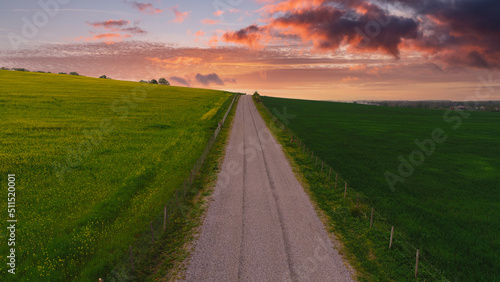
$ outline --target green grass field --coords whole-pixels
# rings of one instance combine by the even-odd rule
[[[138,234],[146,230],[152,217],[160,213],[163,205],[187,176],[229,105],[233,94],[219,91],[166,86],[65,75],[4,71],[0,71],[0,176],[5,198],[0,203],[0,210],[4,211],[0,267],[2,281],[10,280],[60,281],[97,279],[104,276],[123,255]],[[16,216],[18,220],[16,234],[16,276],[7,274],[6,258],[8,254],[7,237],[7,174],[16,174]]]
[[[500,276],[500,236],[500,152],[500,115],[496,113],[474,112],[449,112],[434,110],[395,108],[262,97],[264,104],[271,110],[275,109],[296,116],[288,119],[288,125],[316,154],[339,172],[351,186],[369,198],[375,207],[380,212],[421,251],[433,266],[441,270],[450,281],[497,281]],[[433,146],[428,142],[427,151],[415,144],[434,137],[439,141],[446,136],[446,140]],[[396,182],[392,177],[392,189],[385,176],[388,171],[400,177]],[[402,173],[398,172],[399,166],[408,161],[413,169],[402,167]],[[350,250],[354,250],[356,246],[349,246]]]

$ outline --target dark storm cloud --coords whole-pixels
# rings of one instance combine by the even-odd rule
[[[335,52],[342,46],[349,46],[351,51],[371,53],[381,51],[399,58],[401,50],[416,51],[431,55],[436,61],[452,66],[479,68],[500,68],[500,0],[380,0],[376,1],[364,0],[290,0],[267,5],[263,10],[267,12],[266,25],[260,26],[254,25],[232,32],[227,32],[221,37],[224,41],[247,45],[251,47],[260,46],[263,41],[267,42],[281,37],[276,34],[285,33],[291,38],[294,36],[305,43],[311,42],[318,50]],[[402,12],[400,16],[395,16],[396,11]]]
[[[170,80],[182,85],[189,87],[190,85],[190,84],[186,79],[179,77],[173,76],[169,78]]]
[[[196,80],[200,83],[204,85],[216,84],[217,85],[224,85],[224,83],[219,76],[215,73],[204,75],[198,73],[195,77]]]

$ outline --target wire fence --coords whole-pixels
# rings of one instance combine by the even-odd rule
[[[337,207],[334,212],[339,216],[344,218],[349,217],[355,230],[358,232],[357,236],[369,236],[374,245],[372,247],[375,251],[382,252],[387,255],[384,259],[390,258],[390,264],[399,266],[392,269],[386,269],[387,276],[396,279],[416,278],[421,281],[448,281],[442,272],[435,268],[422,254],[422,250],[410,243],[406,238],[405,234],[396,227],[392,225],[375,209],[371,200],[351,187],[347,181],[333,168],[325,162],[311,149],[289,128],[264,105],[264,108],[273,120],[273,124],[289,138],[292,146],[296,146],[309,157],[307,161],[331,188],[331,193],[336,195],[336,198],[344,198],[343,203],[335,203]]]
[[[101,281],[134,281],[141,277],[140,271],[145,269],[151,262],[151,254],[161,248],[158,244],[163,239],[167,237],[176,227],[177,218],[186,216],[187,208],[184,204],[187,198],[188,194],[193,188],[193,183],[204,162],[216,140],[233,106],[240,96],[240,94],[236,94],[231,103],[223,118],[218,124],[217,128],[206,145],[203,152],[194,165],[188,177],[184,180],[182,185],[175,190],[172,197],[164,205],[161,212],[152,218],[148,229],[137,236],[135,242],[125,250],[121,250],[124,254],[122,259],[115,264],[113,270]]]

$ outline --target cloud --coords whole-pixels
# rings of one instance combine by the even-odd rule
[[[199,72],[195,77],[196,81],[197,81],[205,86],[207,86],[211,84],[214,84],[222,86],[224,85],[224,83],[219,76],[215,73],[205,75],[201,75]]]
[[[179,5],[176,5],[176,6],[172,8],[172,12],[173,11],[175,15],[175,19],[170,21],[173,22],[182,23],[188,17],[190,13],[190,11],[182,12],[181,13],[178,9]]]
[[[180,77],[174,76],[170,77],[169,80],[176,82],[178,84],[184,85],[185,86],[190,87],[190,83],[185,79]]]
[[[232,79],[226,78],[228,79],[224,79],[223,81],[228,83],[235,84],[237,83],[237,80],[236,79]]]
[[[106,20],[108,21],[96,22],[86,22],[90,25],[96,28],[101,27],[108,29],[115,29],[120,28],[129,24],[131,22],[127,20]]]
[[[127,27],[129,28],[124,28],[120,29],[120,31],[136,34],[144,34],[148,33],[144,30],[138,27]]]
[[[445,62],[451,66],[481,68],[500,68],[500,37],[498,32],[500,28],[500,1],[492,0],[464,0],[454,1],[413,3],[388,1],[391,3],[401,5],[419,14],[427,24],[425,32],[412,48],[432,54],[437,59]]]
[[[163,10],[159,9],[154,7],[152,3],[143,3],[136,1],[129,1],[131,2],[124,1],[129,4],[135,9],[136,9],[141,12],[152,15],[154,14],[158,14],[163,12]]]
[[[90,37],[81,36],[74,39],[77,41],[98,41],[103,40],[107,44],[111,44],[122,41],[123,39],[132,37],[132,34],[137,35],[143,35],[147,33],[147,32],[139,27],[135,26],[131,27],[126,27],[130,24],[130,20],[121,19],[119,20],[112,20],[92,22],[87,22],[87,24],[95,28],[102,28],[112,32],[104,33],[98,33],[94,31],[90,31],[90,34],[96,34]]]
[[[75,39],[77,41],[97,41],[102,40],[107,44],[113,44],[121,41],[125,38],[130,38],[131,36],[127,34],[123,35],[116,33],[106,33],[102,34],[97,34],[90,37],[88,37],[82,36]]]
[[[182,56],[178,56],[170,58],[166,59],[162,59],[157,57],[146,57],[146,61],[147,60],[155,64],[161,65],[162,67],[167,68],[180,68],[192,65],[199,65],[203,59],[198,57]]]
[[[299,44],[306,48],[313,47],[316,51],[335,53],[345,49],[350,53],[383,53],[399,59],[402,53],[418,52],[422,56],[449,67],[486,68],[500,68],[500,37],[497,32],[500,28],[500,0],[452,0],[430,1],[396,0],[301,0],[270,1],[262,0],[266,5],[258,10],[263,18],[259,20],[263,25],[254,25],[235,31],[228,31],[219,38],[223,41],[244,45],[252,48],[268,46],[272,43],[295,45]]]
[[[205,32],[201,30],[200,30],[195,33],[194,34],[196,37],[194,41],[197,42],[201,39],[199,38],[205,36]]]
[[[342,83],[343,82],[358,81],[360,79],[357,77],[353,77],[349,76],[347,77],[342,79]]]
[[[238,31],[232,32],[228,32],[224,33],[222,39],[226,42],[230,42],[247,45],[248,46],[254,48],[262,47],[261,42],[265,37],[264,33],[268,29],[256,26],[258,25],[251,25]]]
[[[208,25],[213,25],[217,24],[221,22],[220,20],[206,19],[205,19],[201,21],[203,24]]]
[[[216,17],[220,17],[226,13],[240,13],[241,11],[237,9],[236,9],[232,8],[234,9],[218,10],[217,11],[213,13]]]
[[[277,46],[246,52],[245,47],[192,48],[145,41],[123,41],[109,45],[102,42],[103,38],[97,42],[90,40],[67,44],[43,44],[35,49],[24,49],[2,52],[2,65],[9,68],[22,67],[29,69],[56,72],[65,72],[76,71],[81,74],[96,77],[105,74],[116,79],[137,81],[144,79],[173,76],[183,78],[191,86],[202,86],[206,88],[222,88],[214,82],[204,85],[194,78],[197,74],[204,75],[215,73],[224,83],[224,89],[241,92],[253,93],[256,88],[263,94],[274,96],[329,100],[376,99],[439,99],[462,100],[473,94],[479,83],[478,76],[488,77],[490,71],[444,71],[431,60],[418,57],[403,57],[398,62],[387,56],[367,56],[363,54],[347,54],[345,50],[335,53],[320,53],[288,46]],[[164,64],[183,61],[179,57],[201,58],[201,63],[189,65],[177,64],[177,68],[165,69]],[[358,81],[339,83],[344,77],[359,77]],[[500,94],[491,94],[490,100],[500,99]],[[119,41],[119,36],[105,36],[114,41]],[[160,62],[154,62],[145,58],[157,58]],[[493,82],[492,87],[500,87],[499,82]],[[238,84],[232,84],[228,79],[235,79]],[[493,74],[493,81],[499,79],[498,75]],[[177,85],[185,85],[179,81]]]
[[[280,11],[279,16],[269,19],[269,24],[260,27],[253,25],[236,32],[228,32],[223,35],[224,41],[243,44],[253,47],[259,45],[263,39],[276,38],[284,38],[299,39],[306,44],[310,41],[317,50],[336,52],[343,45],[357,46],[360,52],[364,48],[371,51],[381,51],[399,58],[399,46],[403,39],[411,39],[417,36],[418,23],[412,19],[388,15],[385,11],[374,5],[368,4],[363,5],[362,9],[356,10],[354,8],[344,9],[328,5],[319,5],[315,6],[310,3],[325,1],[312,1],[306,3],[302,1],[288,1],[273,6],[272,11]]]
[[[106,20],[108,21],[96,22],[87,22],[87,25],[88,24],[95,28],[102,28],[110,30],[114,32],[123,32],[135,34],[146,34],[147,32],[139,27],[136,26],[132,27],[124,27],[130,24],[130,20]]]

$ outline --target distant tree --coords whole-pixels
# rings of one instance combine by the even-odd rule
[[[252,96],[254,100],[254,101],[259,102],[261,102],[261,98],[259,93],[258,93],[256,90]]]
[[[24,71],[28,72],[30,71],[24,68],[12,68],[12,70],[17,71]]]
[[[98,78],[105,79],[107,79],[107,76],[106,75],[102,75]]]
[[[1,67],[1,70],[10,70],[10,69],[5,67]]]
[[[150,82],[143,80],[138,81],[141,83],[148,83]]]
[[[153,79],[149,82],[152,84],[158,84],[158,81],[155,79]]]
[[[64,72],[63,72],[59,72],[59,74],[68,74]]]
[[[76,72],[71,72],[68,74],[72,75],[76,75],[76,76],[80,75]]]
[[[160,78],[158,81],[159,84],[164,85],[170,85],[170,83],[164,78]]]

